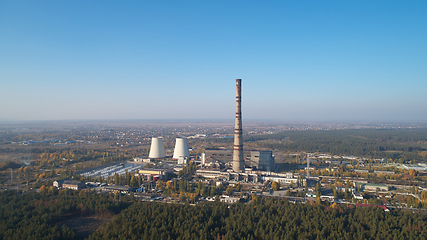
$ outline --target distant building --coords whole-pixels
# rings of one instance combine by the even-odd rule
[[[357,160],[357,157],[353,156],[342,156],[343,159],[356,160]]]
[[[146,159],[139,157],[135,157],[133,160],[136,162],[140,162],[149,163],[153,161],[149,158],[147,159]]]
[[[369,173],[369,170],[368,170],[355,169],[352,171],[356,172],[363,173]]]
[[[179,156],[177,159],[177,161],[178,159],[177,164],[187,164],[187,161],[188,157]]]
[[[232,162],[233,158],[233,150],[231,149],[206,149],[205,152],[205,156],[206,160],[215,160],[224,163]],[[246,152],[245,150],[244,152]]]
[[[230,177],[230,173],[222,171],[209,170],[205,170],[200,169],[196,170],[196,174],[205,178],[211,178],[213,179],[218,178],[224,178],[229,179]]]
[[[61,179],[63,180],[57,180],[53,182],[53,186],[59,188],[61,188],[63,183],[65,180],[66,179]]]
[[[273,181],[277,182],[281,184],[292,184],[296,185],[299,179],[298,180],[298,177],[292,176],[288,177],[278,176],[262,176],[262,180],[265,181]],[[306,180],[305,178],[301,178],[300,180],[302,181],[302,185],[305,185]]]
[[[221,195],[219,199],[221,203],[222,202],[229,203],[234,203],[239,201],[240,199],[241,198],[226,196],[228,195],[222,195],[222,197]]]
[[[306,197],[316,198],[316,194],[314,193],[306,193]]]
[[[415,165],[404,164],[402,165],[403,169],[409,170],[413,169],[411,170],[422,171],[426,171],[426,167],[419,166]]]
[[[144,175],[148,174],[163,175],[165,173],[165,169],[140,169],[139,172],[139,174],[146,174]]]
[[[330,188],[321,188],[321,194],[320,198],[326,200],[333,201],[335,198],[333,192],[334,191]]]
[[[395,172],[393,171],[379,171],[375,170],[374,173],[379,174],[389,175],[390,174],[395,174]]]
[[[126,194],[134,190],[133,188],[128,186],[114,185],[109,185],[102,187],[102,189],[103,191],[114,192],[118,191],[119,192],[123,194]]]
[[[336,190],[341,192],[345,192],[346,188],[342,187],[336,187]],[[354,192],[357,190],[353,188],[351,188],[346,189],[350,192]]]
[[[375,191],[379,190],[382,191],[388,191],[389,189],[387,185],[383,184],[379,184],[363,183],[356,183],[356,186],[361,188],[360,189],[360,190]]]
[[[358,192],[354,191],[353,193],[353,197],[358,200],[363,200],[364,199],[362,195],[363,194],[361,194]]]
[[[351,165],[351,162],[349,161],[338,160],[334,160],[329,162],[335,165],[342,165],[340,164],[347,165]]]
[[[84,183],[78,181],[64,180],[62,184],[62,188],[66,188],[70,189],[77,190],[84,188]]]

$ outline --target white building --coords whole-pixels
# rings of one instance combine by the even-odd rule
[[[231,203],[235,203],[239,201],[240,199],[241,198],[226,196],[228,195],[222,195],[219,200],[221,201],[219,202]]]

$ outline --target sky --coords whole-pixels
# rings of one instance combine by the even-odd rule
[[[242,119],[297,121],[427,121],[427,1],[317,1],[150,1],[24,1],[0,1],[0,120],[146,119],[233,119],[235,114],[235,79],[242,78]]]

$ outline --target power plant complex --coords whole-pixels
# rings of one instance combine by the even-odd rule
[[[216,149],[206,148],[204,154],[203,152],[200,158],[202,167],[206,167],[212,169],[222,169],[221,172],[227,169],[237,174],[241,174],[245,175],[245,171],[251,172],[254,171],[262,171],[275,172],[275,159],[272,151],[265,150],[261,151],[257,150],[244,150],[243,145],[242,112],[242,79],[236,79],[236,108],[234,130],[234,143],[232,148],[228,149]],[[152,137],[151,146],[149,154],[149,159],[161,159],[168,158],[172,160],[176,160],[178,164],[186,164],[190,159],[190,153],[187,138],[183,137],[176,138],[175,146],[172,157],[167,157],[166,154],[162,137]]]
[[[213,162],[221,166],[232,168],[233,172],[240,173],[244,173],[246,167],[251,168],[248,170],[275,171],[275,160],[272,151],[244,150],[243,147],[242,113],[241,109],[242,97],[242,79],[236,79],[236,111],[235,118],[234,141],[233,149],[205,149],[205,162]]]

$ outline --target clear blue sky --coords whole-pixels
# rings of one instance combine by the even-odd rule
[[[0,120],[120,119],[233,119],[235,108],[235,78],[243,78],[243,119],[305,120],[316,121],[356,121],[363,120],[386,121],[427,121],[427,1],[232,1],[0,1]]]

